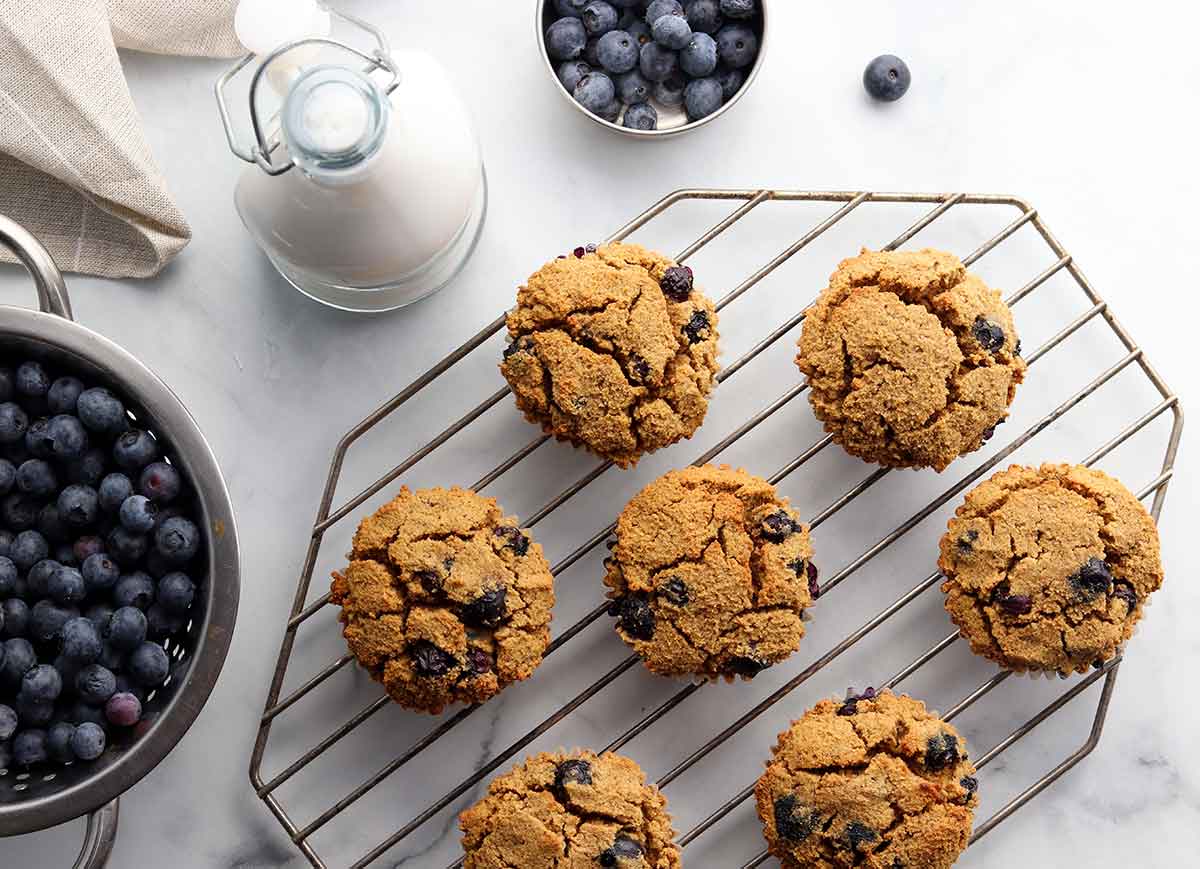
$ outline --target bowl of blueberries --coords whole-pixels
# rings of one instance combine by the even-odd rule
[[[540,50],[558,89],[572,104],[598,124],[635,137],[658,138],[688,132],[719,117],[737,102],[757,77],[766,52],[766,0],[538,0],[536,21]]]
[[[88,814],[88,833],[78,867],[103,867],[116,835],[117,798],[152,770],[182,738],[206,702],[226,658],[240,598],[238,548],[230,500],[214,456],[184,405],[157,376],[120,347],[73,321],[65,285],[49,254],[26,230],[0,214],[0,244],[12,249],[34,277],[41,310],[0,305],[0,837],[30,832]]]

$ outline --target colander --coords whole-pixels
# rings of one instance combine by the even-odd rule
[[[196,424],[178,397],[142,363],[108,339],[74,322],[64,280],[45,248],[18,224],[0,214],[0,243],[12,250],[31,273],[37,290],[40,311],[0,305],[0,355],[10,360],[32,358],[106,386],[121,396],[138,424],[155,432],[169,461],[181,468],[192,485],[195,514],[203,520],[207,543],[192,572],[198,587],[186,631],[165,643],[172,664],[168,680],[146,699],[144,720],[126,738],[114,738],[108,751],[98,761],[32,774],[14,769],[0,771],[0,837],[29,833],[87,815],[88,825],[84,845],[75,869],[98,869],[106,864],[117,833],[118,797],[154,769],[187,732],[211,693],[226,656],[234,628],[239,596],[239,562],[235,525],[229,496],[212,452]]]

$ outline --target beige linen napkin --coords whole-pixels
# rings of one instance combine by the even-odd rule
[[[160,53],[228,57],[243,53],[231,26],[237,0],[0,0],[0,211],[18,221],[42,241],[63,270],[113,277],[145,277],[155,274],[187,244],[192,232],[171,196],[148,147],[120,65],[117,47]],[[0,247],[0,262],[14,260]]]

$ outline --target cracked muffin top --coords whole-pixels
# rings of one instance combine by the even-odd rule
[[[349,650],[396,701],[407,708],[437,713],[452,702],[485,702],[511,682],[527,678],[540,663],[550,638],[549,627],[554,600],[553,579],[541,549],[492,499],[458,487],[411,491],[405,486],[397,496],[359,524],[346,571],[333,574],[330,601],[342,607],[340,618]]]
[[[666,676],[751,677],[797,650],[804,633],[802,612],[812,604],[817,590],[808,530],[768,482],[729,466],[703,466],[668,472],[637,494],[621,512],[605,579],[618,634],[637,651],[650,671]]]
[[[618,869],[677,869],[681,862],[664,796],[654,787],[646,784],[644,774],[635,762],[618,754],[578,751],[567,754],[539,754],[492,781],[485,797],[460,815],[466,869],[595,869],[602,866]]]
[[[817,704],[780,736],[766,770],[755,786],[756,807],[771,851],[786,869],[817,867],[869,867],[873,869],[948,869],[967,845],[978,799],[974,767],[968,760],[966,745],[953,728],[911,697],[867,690],[862,696],[850,694],[845,701],[826,700]]]
[[[939,566],[944,575],[945,608],[975,652],[1016,671],[1081,672],[1112,658],[1132,633],[1149,595],[1161,586],[1163,578],[1156,525],[1140,501],[1119,482],[1098,470],[1063,464],[1045,464],[1038,468],[1013,465],[969,491],[941,540]]]
[[[842,261],[804,321],[796,364],[808,376],[812,408],[834,440],[855,456],[890,467],[932,467],[941,472],[956,456],[978,449],[1004,419],[1026,370],[1010,311],[998,292],[970,273],[954,255],[936,250],[875,252],[864,249],[859,256]]]
[[[638,245],[616,243],[583,249],[545,264],[519,289],[516,306],[506,318],[510,340],[500,367],[524,415],[554,437],[585,447],[623,467],[634,465],[641,456],[691,436],[702,425],[717,369],[717,317],[711,301],[693,287],[692,271]]]

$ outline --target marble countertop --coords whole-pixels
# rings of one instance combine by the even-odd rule
[[[398,45],[426,47],[446,63],[478,119],[491,183],[491,212],[477,254],[451,287],[408,310],[372,318],[329,311],[298,295],[274,274],[238,222],[231,196],[240,165],[226,150],[209,87],[222,64],[128,54],[125,66],[154,151],[196,235],[189,249],[157,279],[138,283],[69,278],[77,318],[131,350],[179,393],[212,443],[232,492],[243,542],[242,608],[231,652],[214,694],[188,736],[156,770],[125,796],[113,867],[268,869],[307,866],[250,787],[245,770],[332,448],[346,429],[509,306],[516,283],[551,254],[606,235],[674,188],[694,186],[1004,192],[1029,200],[1185,403],[1200,393],[1193,343],[1200,314],[1191,257],[1197,243],[1194,92],[1200,68],[1191,44],[1200,12],[1180,7],[1173,19],[1099,4],[1033,2],[928,4],[775,3],[773,52],[756,86],[729,115],[696,134],[654,145],[611,136],[560,104],[533,49],[531,3],[345,3],[385,26]],[[1184,839],[1200,820],[1200,767],[1192,744],[1199,707],[1188,685],[1200,648],[1189,614],[1200,604],[1189,541],[1199,504],[1193,431],[1186,432],[1161,523],[1168,579],[1128,650],[1101,743],[1088,759],[965,854],[960,866],[1168,866],[1195,849]],[[514,687],[314,837],[330,866],[347,866],[619,661],[626,652],[604,623],[586,630],[528,682]],[[657,778],[929,573],[950,502],[818,604],[802,652],[751,683],[705,687],[624,749]],[[666,789],[680,830],[687,830],[756,776],[776,732],[816,698],[885,679],[949,632],[936,590],[922,597]],[[1009,423],[989,447],[945,472],[891,474],[814,533],[819,563],[830,576],[1123,354],[1098,320],[1032,368]],[[537,528],[553,561],[602,526],[636,488],[668,467],[687,463],[796,382],[790,335],[721,387],[702,433],[626,474],[611,472]],[[897,235],[921,210],[866,205],[724,312],[723,353],[728,363],[806,304],[839,258]],[[341,500],[398,462],[465,409],[497,389],[496,340],[352,450],[338,495]],[[304,824],[432,727],[429,720],[388,707],[279,792]],[[834,210],[834,206],[766,204],[692,261],[701,281],[719,296]],[[1016,460],[1081,459],[1158,401],[1134,366],[1020,450]],[[1085,740],[1098,693],[1093,688],[984,770],[982,821]],[[676,690],[634,668],[529,747],[601,746]],[[278,721],[265,761],[268,776],[292,762],[322,734],[379,695],[370,680],[348,667]],[[532,436],[506,401],[404,478],[412,484],[469,483]],[[956,720],[979,755],[1069,685],[1012,678]],[[594,465],[585,455],[551,443],[490,489],[511,510],[526,516]],[[768,475],[820,436],[807,405],[797,400],[721,457]],[[871,470],[831,448],[780,485],[804,515],[814,515]],[[957,643],[903,686],[945,711],[995,672]],[[751,808],[744,804],[685,851],[687,866],[737,867],[763,847]],[[1086,307],[1077,288],[1061,273],[1016,310],[1027,348],[1039,345]],[[976,268],[991,284],[1015,289],[1054,261],[1028,226]],[[79,823],[0,843],[0,867],[70,866],[83,830]],[[445,867],[458,852],[449,809],[383,857],[376,865]],[[968,252],[1014,217],[1010,210],[956,210],[916,240]],[[1100,463],[1138,489],[1155,477],[1167,434],[1166,416]],[[914,87],[901,103],[880,108],[865,99],[858,78],[869,57],[889,50],[907,58]],[[677,251],[731,210],[729,204],[684,205],[634,239]],[[322,612],[302,630],[289,686],[342,654],[333,612]],[[599,600],[598,554],[560,576],[556,630],[571,624]],[[317,566],[317,586],[348,545],[351,521],[333,526]],[[0,268],[0,301],[24,305],[33,295],[24,274]]]

